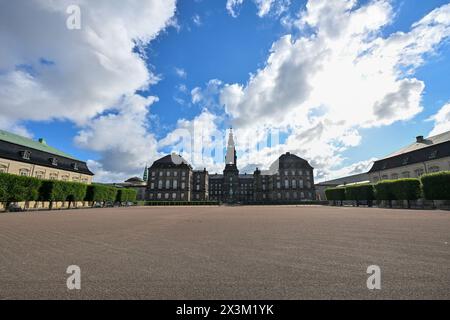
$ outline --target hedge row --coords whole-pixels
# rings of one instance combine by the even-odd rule
[[[215,201],[146,201],[143,203],[147,206],[196,206],[215,205],[219,205],[219,202]]]
[[[383,180],[374,185],[370,184],[351,185],[346,187],[330,188],[325,190],[327,199],[334,202],[339,201],[350,200],[356,201],[357,205],[361,201],[368,201],[370,206],[372,200],[387,200],[390,204],[392,200],[407,200],[409,205],[409,200],[417,200],[423,196],[426,200],[450,200],[450,171],[424,175],[419,179],[408,178],[395,180]]]
[[[58,201],[64,202],[69,201],[69,207],[72,202],[84,201],[95,202],[134,202],[138,193],[133,189],[120,189],[104,185],[95,184],[89,185],[80,183],[51,180],[41,180],[36,178],[0,173],[0,202],[5,202],[7,208],[11,202],[36,201],[47,201],[51,203]]]

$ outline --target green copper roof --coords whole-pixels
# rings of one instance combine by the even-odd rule
[[[35,141],[31,139],[1,130],[0,131],[0,140],[19,145],[23,146],[27,148],[34,149],[67,158],[79,161],[79,160],[61,151],[46,144],[45,140],[39,141]]]

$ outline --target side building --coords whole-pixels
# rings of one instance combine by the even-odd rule
[[[43,138],[37,141],[5,131],[0,130],[0,173],[6,173],[43,179],[77,182],[88,184],[92,183],[93,174],[89,169],[86,162],[77,159],[59,150],[48,145]]]
[[[441,134],[425,138],[422,136],[417,136],[415,142],[377,161],[374,164],[368,173],[370,177],[371,182],[375,183],[381,180],[405,178],[417,178],[424,174],[442,171],[450,170],[450,130]]]

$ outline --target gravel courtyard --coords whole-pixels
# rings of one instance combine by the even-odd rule
[[[450,212],[438,211],[401,210],[310,206],[256,207],[146,207],[93,209],[53,212],[25,213],[0,213],[0,299],[348,299],[431,299],[450,299]],[[81,290],[68,291],[66,284],[68,265],[78,265],[81,269]],[[367,290],[367,268],[370,264],[381,267],[381,290]]]

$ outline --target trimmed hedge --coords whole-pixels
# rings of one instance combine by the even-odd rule
[[[430,200],[450,200],[450,171],[446,171],[442,172],[434,173],[423,175],[420,179],[422,184],[423,192],[425,199]]]
[[[374,188],[372,184],[362,184],[358,185],[355,185],[349,186],[345,188],[345,196],[346,200],[351,200],[356,201],[357,206],[359,206],[361,200],[362,201],[368,201],[368,205],[371,206],[372,204],[372,200],[374,200]]]
[[[375,198],[378,200],[387,200],[392,201],[390,200],[395,200],[395,196],[393,192],[393,186],[394,180],[384,180],[379,182],[374,185],[375,191]]]
[[[325,190],[326,195],[328,200],[345,200],[345,188],[329,188]]]
[[[409,178],[395,180],[392,185],[392,192],[396,200],[418,200],[421,196],[421,185],[419,179]]]
[[[36,178],[15,175],[0,173],[0,202],[6,202],[7,206],[12,202],[30,201],[34,201],[38,199],[39,191],[42,181]]]
[[[122,203],[127,202],[132,202],[136,201],[137,193],[138,192],[134,189],[119,189],[117,193],[116,202]]]
[[[118,190],[117,188],[105,185],[96,184],[92,184],[87,187],[87,189],[86,196],[84,200],[86,201],[93,202],[113,202],[115,201],[117,196]]]
[[[71,202],[83,201],[85,198],[87,189],[87,185],[81,183],[60,181],[54,180],[43,180],[40,190],[39,200],[44,201],[49,201],[51,204],[55,201],[69,201],[69,207]]]
[[[338,188],[327,188],[325,191],[325,195],[326,193],[327,200],[334,201],[340,201],[341,206],[343,201],[346,199],[346,195],[345,188],[340,187]]]

